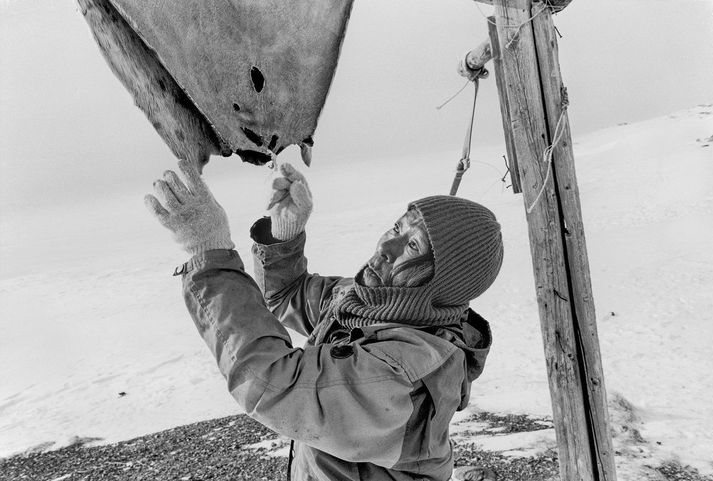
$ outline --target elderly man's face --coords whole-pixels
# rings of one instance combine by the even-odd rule
[[[364,268],[361,283],[368,287],[391,286],[397,287],[418,285],[423,283],[431,277],[433,272],[433,255],[432,250],[422,216],[415,210],[409,210],[396,221],[393,228],[382,235],[377,244],[375,253]]]

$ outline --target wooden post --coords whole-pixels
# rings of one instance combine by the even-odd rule
[[[515,193],[521,193],[521,190],[517,167],[517,160],[512,137],[509,130],[510,120],[507,107],[502,104],[507,104],[506,92],[501,84],[504,77],[498,52],[499,48],[496,41],[493,41],[493,32],[491,32],[491,39],[482,42],[475,48],[467,53],[465,59],[465,71],[459,64],[459,73],[466,78],[471,78],[468,76],[483,69],[488,61],[493,60],[501,105],[502,119],[505,136],[507,156],[509,160],[508,165],[514,194]],[[492,31],[495,24],[494,17],[489,17],[489,26]]]
[[[562,105],[568,103],[560,72],[557,43],[550,9],[545,9],[541,14],[533,19],[533,23],[548,124],[551,134],[555,131],[558,119],[563,115],[563,138],[553,149],[553,174],[560,204],[567,260],[572,286],[572,302],[576,319],[575,326],[580,357],[579,362],[583,380],[586,384],[588,424],[590,431],[593,461],[601,473],[600,479],[615,480],[615,463],[610,431],[606,391],[603,374],[588,260],[570,130],[566,111],[562,112]]]
[[[502,68],[497,73],[504,122],[514,150],[526,208],[536,288],[559,454],[560,473],[562,481],[616,481],[616,475],[609,426],[604,379],[602,372],[590,278],[573,156],[555,37],[549,7],[530,0],[494,0],[496,25],[491,31],[492,49]],[[552,150],[552,164],[545,161],[546,148],[553,143],[558,122],[562,131]]]
[[[488,25],[490,37],[491,49],[493,53],[493,64],[501,111],[501,118],[502,122],[511,181],[514,193],[522,193],[521,182],[519,174],[517,157],[512,130],[511,131],[512,120],[510,115],[508,95],[504,84],[505,74],[503,70],[502,59],[500,52],[500,47],[498,40],[495,17],[488,17]]]
[[[560,11],[570,4],[572,0],[545,0],[545,4],[554,8],[558,12]],[[491,5],[496,4],[498,0],[474,0],[483,3]]]

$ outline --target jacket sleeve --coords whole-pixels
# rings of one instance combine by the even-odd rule
[[[305,233],[301,233],[294,239],[283,242],[274,239],[270,233],[270,218],[266,217],[257,221],[251,229],[251,236],[255,242],[252,248],[254,264],[254,277],[263,295],[268,308],[283,324],[306,336],[310,334],[320,319],[320,313],[332,296],[333,289],[340,284],[347,284],[352,280],[334,276],[328,277],[307,273],[307,260],[304,255]]]
[[[326,344],[301,349],[292,347],[288,333],[267,308],[257,285],[245,272],[237,251],[212,250],[194,257],[182,269],[185,302],[199,332],[215,357],[232,395],[250,416],[277,432],[345,460],[356,462],[369,462],[390,468],[399,460],[407,422],[413,410],[411,398],[412,384],[403,369],[386,361],[383,357],[355,343],[339,348]]]

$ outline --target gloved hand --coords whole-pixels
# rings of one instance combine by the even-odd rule
[[[301,233],[304,229],[313,207],[312,196],[304,176],[288,163],[282,163],[279,167],[279,176],[273,180],[271,196],[267,208],[271,218],[271,233],[274,238],[282,241],[286,241],[294,238]]]
[[[146,195],[144,199],[147,208],[154,214],[161,224],[172,232],[174,238],[184,250],[193,255],[212,249],[231,249],[235,247],[231,239],[227,217],[225,211],[216,201],[194,165],[188,161],[180,160],[178,164],[186,180],[185,185],[174,171],[166,171],[161,179],[155,181],[153,185],[156,194],[164,200],[163,204],[153,195]]]

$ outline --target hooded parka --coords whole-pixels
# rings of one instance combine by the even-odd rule
[[[448,481],[453,469],[453,457],[448,426],[454,413],[468,404],[471,382],[481,374],[492,341],[488,323],[469,308],[458,322],[439,326],[414,326],[386,321],[345,330],[330,314],[329,306],[351,289],[354,279],[308,274],[304,255],[305,233],[285,242],[275,242],[269,234],[269,219],[261,219],[252,228],[255,281],[246,273],[237,251],[213,250],[197,255],[176,272],[183,275],[184,298],[195,325],[215,357],[231,393],[247,414],[271,429],[294,440],[294,452],[290,470],[291,480],[411,480]],[[285,326],[309,337],[304,348],[294,348]]]

